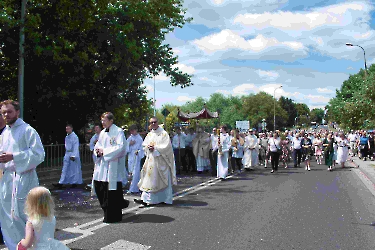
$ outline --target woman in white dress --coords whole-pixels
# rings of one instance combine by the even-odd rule
[[[340,166],[343,168],[345,167],[345,163],[348,157],[349,150],[348,145],[349,147],[349,141],[346,139],[344,134],[342,133],[340,133],[338,138],[337,139],[337,147],[338,145],[337,154],[337,162],[342,165]]]

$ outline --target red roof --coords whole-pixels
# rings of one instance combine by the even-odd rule
[[[219,118],[219,116],[218,112],[210,112],[206,107],[206,105],[205,104],[203,108],[201,111],[194,113],[185,113],[181,111],[178,108],[178,113],[177,115],[180,120],[185,122],[189,120],[190,119],[206,119]]]

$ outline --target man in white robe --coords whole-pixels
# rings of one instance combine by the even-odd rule
[[[57,187],[62,187],[63,185],[70,184],[74,187],[78,184],[83,184],[82,178],[82,174],[80,158],[79,149],[79,141],[78,137],[73,130],[73,126],[69,123],[66,127],[67,134],[65,138],[65,154],[63,160],[63,165],[61,177],[58,184],[52,184]]]
[[[258,145],[259,147],[258,139],[254,134],[254,130],[249,130],[249,135],[245,137],[244,151],[244,155],[243,160],[245,170],[254,170],[254,168],[259,162]]]
[[[94,131],[95,133],[90,140],[89,146],[92,153],[92,155],[94,166],[97,158],[96,154],[94,150],[96,144],[99,138],[100,133],[102,129],[101,130],[101,125],[97,124],[94,127]],[[95,195],[94,188],[94,180],[93,177],[91,183],[87,185],[86,189],[91,190],[91,196],[93,196]]]
[[[127,140],[128,150],[127,148],[128,160],[128,170],[129,174],[131,177],[131,183],[129,188],[128,193],[139,193],[140,191],[138,187],[138,183],[140,179],[140,169],[141,159],[143,158],[144,154],[142,145],[143,141],[142,137],[138,134],[137,127],[136,125],[133,125],[129,127],[130,135]]]
[[[128,207],[130,201],[123,199],[122,184],[122,179],[123,181],[125,170],[125,159],[127,144],[123,130],[114,124],[114,118],[113,114],[109,112],[104,112],[101,117],[102,124],[104,128],[99,135],[99,139],[95,146],[95,152],[98,158],[95,163],[94,176],[94,189],[104,213],[104,218],[103,222],[108,223],[114,223],[122,220],[122,209]]]
[[[138,184],[139,187],[142,192],[141,199],[134,199],[136,203],[145,205],[165,203],[166,204],[173,204],[173,194],[172,185],[177,185],[176,172],[174,161],[174,156],[169,135],[163,128],[159,127],[157,118],[153,116],[150,120],[150,124],[151,130],[146,137],[143,143],[144,151],[146,155],[146,159],[141,172],[141,178]]]
[[[0,170],[5,172],[0,182],[0,199],[1,205],[0,212],[1,228],[6,246],[11,250],[15,250],[18,243],[25,235],[25,229],[27,217],[24,211],[26,196],[31,189],[39,185],[37,174],[35,168],[44,161],[45,154],[43,146],[38,133],[28,124],[19,118],[20,110],[19,102],[8,100],[1,103],[1,112],[6,122],[7,126],[2,134],[2,142],[0,146]]]
[[[217,146],[217,142],[218,138],[217,133],[217,129],[215,128],[212,129],[212,133],[210,136],[210,147],[209,156],[211,168],[211,174],[212,176],[216,176],[217,174],[217,153],[218,155]]]
[[[203,129],[204,128],[198,126],[196,135],[192,142],[193,148],[193,152],[196,160],[197,168],[198,173],[202,173],[203,171],[208,172],[210,168],[209,158],[210,142],[210,134],[206,133]]]
[[[230,137],[227,132],[227,128],[226,125],[223,125],[220,130],[221,134],[220,135],[220,142],[218,139],[218,142],[215,148],[219,149],[218,150],[217,171],[217,177],[223,180],[227,177],[228,173],[228,161],[230,145]]]

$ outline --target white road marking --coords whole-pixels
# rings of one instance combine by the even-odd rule
[[[103,250],[146,250],[150,248],[151,248],[151,246],[147,246],[137,243],[131,242],[124,240],[119,240],[103,248],[100,249]]]
[[[101,218],[75,227],[71,227],[67,228],[57,231],[57,239],[59,238],[59,234],[62,235],[66,232],[77,234],[82,234],[79,236],[71,239],[59,240],[66,245],[72,243],[92,235],[95,233],[93,231],[103,228],[111,224],[103,223],[103,218]],[[179,199],[187,195],[198,191],[208,187],[222,181],[218,178],[215,178],[203,183],[201,183],[173,194],[174,197],[173,200]],[[135,211],[135,214],[140,214],[146,211],[156,208],[152,205],[147,207],[140,205],[135,207],[123,210],[121,214],[130,214],[127,216],[123,217],[123,219],[134,215],[128,213]],[[151,248],[149,247],[147,248],[101,248],[106,250],[109,249],[132,249],[136,250],[140,249],[141,250]],[[229,179],[234,176],[230,175],[226,178]],[[135,243],[136,245],[147,247],[146,246]],[[4,248],[0,250],[6,250],[9,248]],[[124,240],[119,243],[123,242],[128,242]],[[120,241],[114,242],[116,243]],[[112,245],[107,246],[107,247],[111,246]]]

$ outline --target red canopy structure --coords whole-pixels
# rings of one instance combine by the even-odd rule
[[[204,106],[202,110],[198,112],[194,113],[186,113],[182,112],[178,107],[178,113],[177,115],[180,120],[184,122],[188,121],[190,119],[206,119],[219,118],[219,116],[218,112],[212,112],[207,109],[206,104],[204,104]]]

